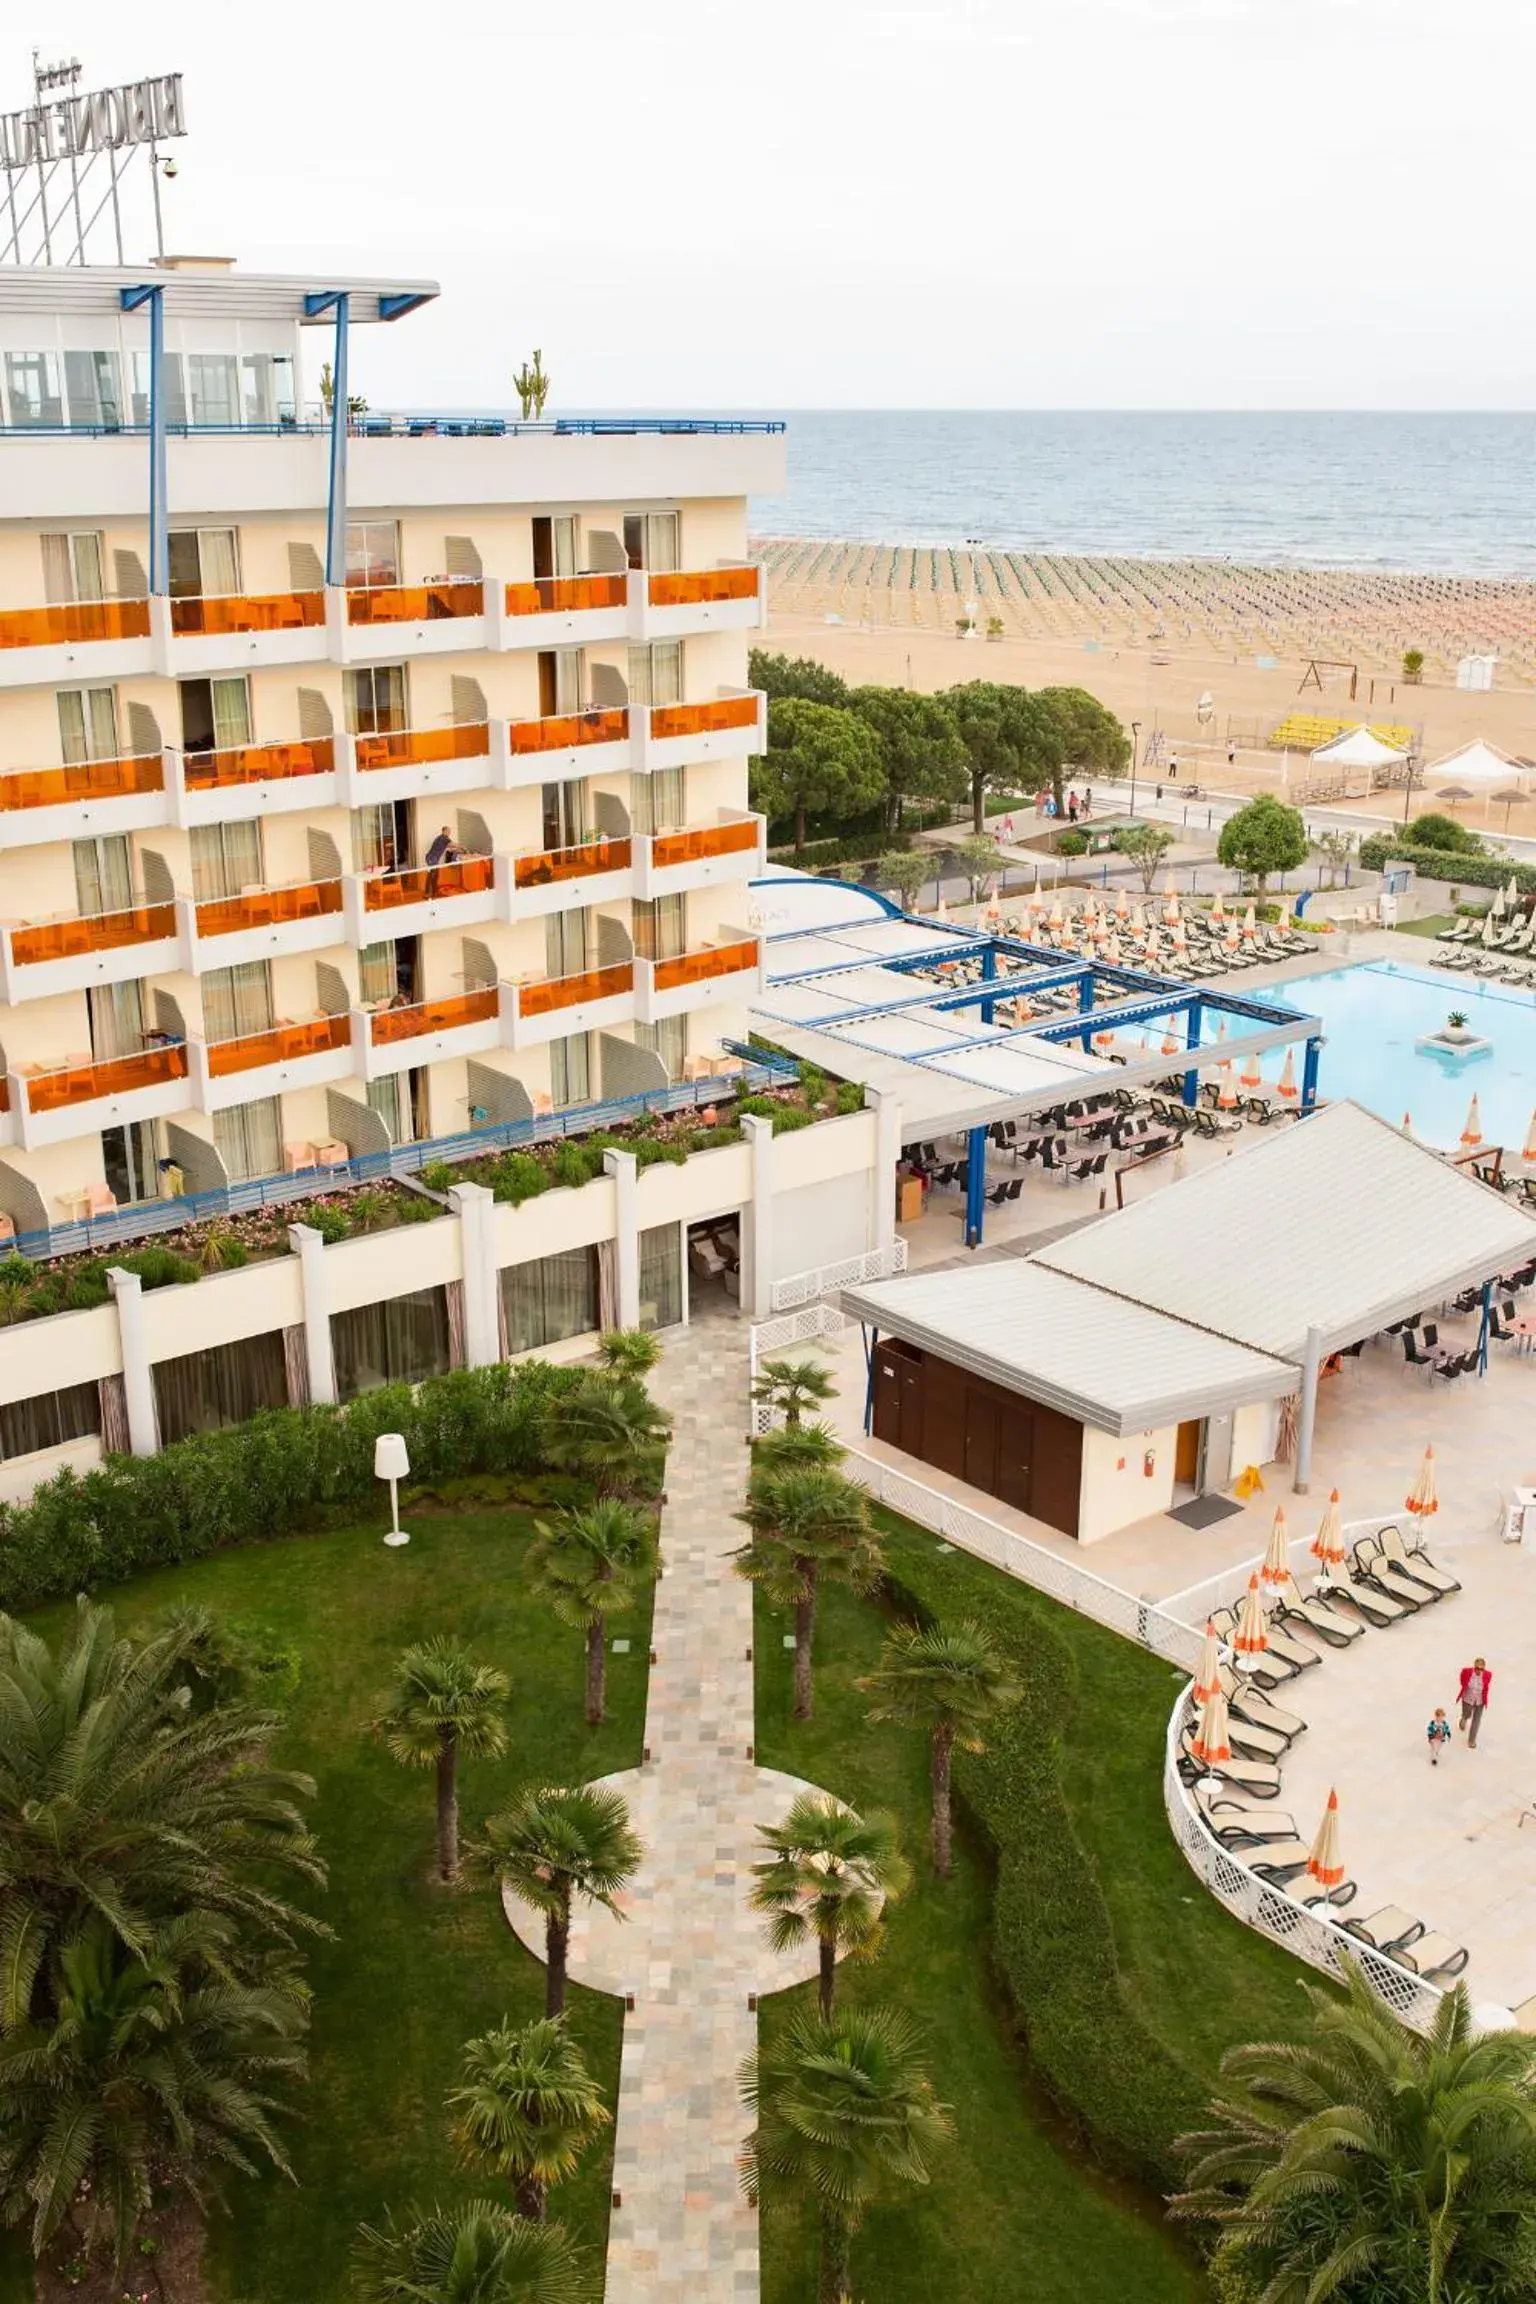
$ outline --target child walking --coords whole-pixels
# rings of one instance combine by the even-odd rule
[[[1430,1759],[1433,1766],[1438,1766],[1441,1750],[1451,1739],[1451,1728],[1444,1707],[1437,1707],[1426,1729]]]

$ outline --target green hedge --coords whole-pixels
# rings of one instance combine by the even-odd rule
[[[913,844],[909,833],[886,835],[878,834],[824,839],[811,841],[797,854],[792,845],[772,848],[768,852],[769,860],[809,871],[850,862],[874,864],[880,856],[909,848]]]
[[[19,1611],[230,1546],[306,1532],[329,1515],[379,1504],[372,1457],[378,1433],[399,1430],[406,1438],[413,1481],[430,1485],[460,1474],[534,1471],[540,1464],[540,1430],[548,1401],[579,1379],[579,1371],[531,1362],[447,1373],[412,1387],[392,1384],[364,1394],[346,1408],[271,1409],[241,1426],[190,1437],[149,1458],[116,1457],[82,1477],[67,1469],[39,1488],[25,1505],[0,1505],[0,1608]]]
[[[1536,866],[1522,865],[1503,859],[1415,844],[1383,834],[1368,836],[1360,845],[1359,862],[1365,870],[1380,871],[1389,859],[1412,864],[1420,878],[1473,887],[1495,888],[1507,885],[1512,876],[1522,893],[1536,893]]]
[[[1126,1993],[1117,1960],[1112,1921],[1093,1863],[1077,1835],[1061,1781],[1061,1723],[1073,1713],[1074,1664],[1067,1646],[1044,1623],[1032,1623],[1025,1641],[1014,1616],[991,1605],[968,1606],[1011,1659],[1024,1698],[990,1727],[985,1753],[957,1756],[954,1788],[971,1825],[986,1842],[996,1871],[993,1949],[1032,2059],[1054,2098],[1085,2125],[1103,2157],[1164,2191],[1180,2176],[1170,2148],[1173,2137],[1200,2126],[1209,2111],[1205,2090],[1144,2025]],[[897,1608],[926,1622],[934,1615],[921,1594],[894,1575],[887,1580]]]

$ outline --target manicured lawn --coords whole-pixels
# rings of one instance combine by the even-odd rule
[[[231,1552],[140,1580],[109,1597],[126,1627],[179,1600],[271,1624],[302,1653],[302,1678],[276,1758],[319,1779],[312,1817],[331,1881],[317,1908],[337,1934],[309,1957],[314,2014],[304,2122],[291,2133],[297,2188],[274,2179],[241,2185],[210,2236],[209,2278],[217,2304],[311,2304],[345,2295],[347,2257],[357,2225],[389,2205],[467,2196],[490,2187],[456,2168],[446,2140],[443,2104],[466,2039],[506,2014],[518,2021],[543,2012],[543,1967],[515,1941],[487,1884],[446,1893],[434,1883],[432,1776],[398,1768],[368,1732],[396,1655],[413,1639],[446,1631],[507,1671],[512,1685],[509,1753],[503,1762],[466,1765],[460,1802],[466,1839],[521,1782],[578,1780],[639,1761],[649,1641],[644,1611],[622,1624],[632,1649],[609,1664],[609,1722],[597,1731],[583,1724],[582,1635],[562,1628],[526,1588],[527,1517],[513,1511],[413,1512],[411,1546],[392,1553],[379,1544],[377,1526]],[[556,2210],[599,2258],[605,2244],[611,2156],[601,2148],[557,2198]],[[570,2003],[573,2028],[613,2102],[618,2071],[622,2011],[616,2001],[576,1989]],[[51,1609],[35,1621],[53,1635],[65,1612]]]
[[[1398,932],[1434,939],[1444,929],[1452,925],[1455,916],[1451,914],[1432,914],[1414,920],[1398,921]]]

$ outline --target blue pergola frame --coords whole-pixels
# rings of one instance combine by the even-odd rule
[[[343,587],[346,577],[349,297],[345,290],[307,292],[303,301],[305,316],[315,318],[334,313],[334,330],[325,577],[327,587]],[[418,296],[380,297],[380,318],[391,318],[424,300]]]
[[[164,283],[142,283],[120,289],[120,307],[126,314],[148,307],[150,341],[149,354],[149,590],[152,598],[169,595],[166,421],[164,390]]]

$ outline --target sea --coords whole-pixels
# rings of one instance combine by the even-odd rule
[[[824,537],[892,544],[979,544],[1016,550],[1163,559],[1214,558],[1266,565],[1536,579],[1536,413],[1238,413],[840,410],[788,412],[788,484],[784,493],[751,502],[754,536]]]

